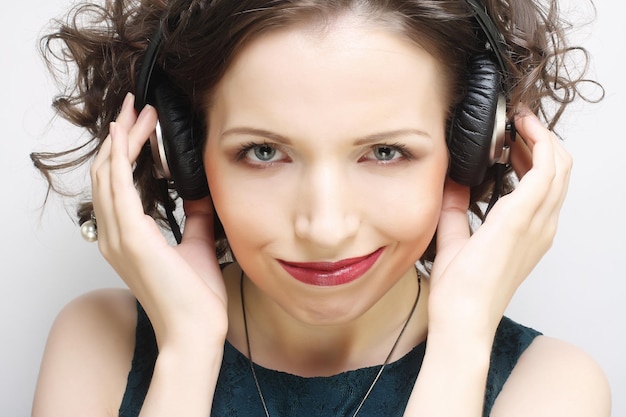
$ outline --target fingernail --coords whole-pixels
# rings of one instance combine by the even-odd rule
[[[134,96],[132,93],[128,92],[125,97],[122,106],[122,111],[124,111],[129,108],[133,104],[134,100]]]
[[[154,107],[149,104],[146,104],[145,106],[139,114],[137,122],[141,121],[147,117],[148,112],[150,109],[154,109]]]

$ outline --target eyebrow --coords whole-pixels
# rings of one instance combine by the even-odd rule
[[[246,127],[236,127],[227,130],[221,134],[221,138],[233,135],[248,135],[262,137],[284,144],[289,145],[291,144],[291,141],[287,138],[283,136],[276,133],[261,129]]]
[[[368,135],[362,138],[357,139],[355,143],[358,145],[364,145],[378,142],[403,136],[414,135],[421,136],[430,139],[433,137],[427,132],[419,129],[409,128],[404,129],[400,129]]]
[[[355,144],[358,145],[364,145],[378,142],[402,136],[413,135],[421,136],[429,139],[433,137],[428,132],[418,129],[410,128],[406,128],[372,134],[356,139]],[[227,130],[221,134],[221,138],[233,135],[248,135],[266,138],[276,142],[288,145],[292,143],[290,139],[276,133],[262,129],[246,127],[236,127]]]

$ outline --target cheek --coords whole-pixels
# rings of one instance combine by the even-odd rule
[[[432,240],[437,228],[441,211],[444,184],[446,179],[448,159],[446,147],[424,165],[419,165],[411,175],[387,183],[386,192],[381,193],[379,198],[373,198],[368,217],[373,220],[376,229],[379,233],[387,236],[390,241],[395,241],[399,245],[398,249],[405,258],[416,259],[420,258]]]
[[[280,232],[284,229],[285,216],[277,215],[277,207],[285,204],[276,193],[271,192],[272,188],[270,184],[260,184],[247,178],[240,178],[238,173],[228,169],[227,165],[220,166],[209,163],[207,167],[207,177],[215,210],[223,226],[231,248],[236,252],[248,246],[260,247],[269,242]]]
[[[392,192],[386,195],[382,195],[376,201],[380,202],[372,207],[370,218],[374,218],[379,230],[383,230],[399,242],[411,242],[416,243],[430,240],[436,229],[441,209],[444,176],[440,178],[432,178],[428,180],[411,181],[400,185]]]

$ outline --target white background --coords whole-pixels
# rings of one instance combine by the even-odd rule
[[[0,416],[29,416],[39,363],[49,328],[60,308],[71,299],[94,288],[123,285],[99,256],[96,246],[84,242],[68,213],[73,213],[73,207],[66,208],[59,199],[53,198],[42,212],[41,207],[45,193],[44,183],[31,165],[28,155],[33,150],[42,150],[52,143],[72,143],[77,134],[59,121],[51,125],[50,101],[55,90],[36,51],[37,39],[42,28],[51,17],[59,15],[69,4],[69,0],[33,0],[26,2],[6,2],[0,15],[1,79],[0,138],[4,151],[0,152],[0,171],[2,180],[0,273],[3,281],[0,296]],[[613,417],[626,417],[626,279],[621,268],[626,257],[626,217],[623,212],[626,199],[624,180],[626,97],[625,76],[626,31],[623,2],[597,0],[598,18],[581,32],[580,39],[593,55],[592,73],[606,88],[606,98],[600,105],[576,106],[560,128],[567,147],[574,156],[575,164],[569,196],[564,208],[559,232],[553,248],[519,291],[508,313],[517,320],[578,345],[597,359],[609,377],[614,397]],[[589,11],[582,0],[569,0],[566,7],[577,9],[576,16],[584,16]]]

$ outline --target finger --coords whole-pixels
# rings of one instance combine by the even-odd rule
[[[137,117],[137,114],[134,108],[134,104],[135,96],[131,93],[127,93],[122,105],[120,112],[116,120],[117,123],[121,125],[126,129],[130,129],[136,121]]]
[[[183,206],[185,214],[185,230],[183,236],[183,242],[187,242],[191,240],[198,239],[212,244],[214,239],[213,234],[213,219],[214,209],[210,197],[205,197],[199,200],[187,200],[183,201]]]
[[[129,153],[129,132],[122,126],[116,123],[112,123],[110,128],[112,141],[110,163],[111,200],[115,214],[116,223],[118,226],[118,230],[127,230],[136,222],[142,221],[144,214],[143,207],[137,191],[135,187],[132,172],[132,162]],[[141,123],[140,118],[135,126]]]
[[[93,208],[98,224],[98,238],[99,244],[107,234],[105,226],[108,222],[105,215],[110,209],[111,194],[110,183],[110,167],[111,145],[111,136],[109,134],[101,146],[90,168],[90,173]]]
[[[528,163],[532,161],[533,148],[538,141],[552,140],[557,137],[553,132],[546,128],[536,115],[526,106],[521,106],[515,117],[515,124],[518,135],[522,140],[511,143],[512,150],[511,154],[512,162],[516,171],[520,170],[522,174],[528,171],[532,165]],[[520,178],[524,175],[519,175]]]
[[[124,176],[129,177],[132,184],[132,173],[128,163],[124,163],[127,158],[122,157],[120,161],[120,153],[127,153],[127,148],[121,133],[125,128],[114,122],[109,125],[109,136],[107,140],[109,144],[108,158],[103,161],[95,171],[92,188],[94,192],[93,198],[94,202],[94,209],[98,223],[98,229],[99,237],[98,241],[101,251],[106,254],[106,248],[113,244],[117,245],[120,237],[120,226],[118,220],[119,214],[116,210],[116,200],[120,195]],[[125,187],[130,187],[126,182]]]
[[[532,153],[533,148],[536,143],[548,137],[553,138],[553,133],[544,126],[537,116],[526,107],[522,107],[515,117],[515,124],[517,132]]]
[[[567,195],[573,162],[571,157],[564,147],[561,140],[555,137],[553,141],[555,160],[555,175],[549,193],[543,206],[540,210],[544,212],[544,216],[551,218],[555,229],[557,224],[559,215]]]
[[[125,191],[130,188],[134,189],[132,173],[132,162],[129,157],[129,140],[127,130],[121,125],[114,121],[110,126],[111,145],[110,160],[110,173],[113,197],[115,198],[119,191]]]
[[[463,186],[448,178],[445,182],[442,203],[442,207],[437,232],[437,252],[440,253],[463,244],[470,236],[470,228],[467,213],[469,205],[469,187]]]
[[[559,214],[566,196],[571,166],[571,158],[558,139],[553,133],[544,127],[534,115],[525,115],[519,122],[524,138],[529,145],[528,149],[532,151],[532,167],[521,179],[515,191],[505,198],[498,207],[494,207],[494,211],[503,210],[505,216],[512,211],[516,213],[515,217],[510,217],[507,223],[519,233],[523,232],[536,237],[538,249],[549,247],[557,228]]]
[[[97,171],[102,164],[107,161],[110,155],[110,150],[111,144],[110,135],[108,135],[102,143],[92,163],[91,168],[92,171]]]
[[[525,144],[523,139],[513,141],[509,142],[510,150],[510,158],[511,164],[518,179],[521,179],[532,167],[532,154],[530,150],[526,144]],[[521,135],[518,135],[518,138],[521,138]]]
[[[558,172],[562,172],[561,176],[563,180],[562,187],[563,188],[562,192],[561,203],[565,198],[571,177],[571,173],[573,168],[573,159],[570,153],[564,148],[562,141],[555,138],[556,143],[556,147],[559,164],[559,168]]]
[[[136,113],[133,106],[134,100],[134,94],[128,93],[124,99],[120,113],[116,121],[118,123],[127,129],[130,129],[137,119]],[[110,152],[110,140],[108,135],[107,137],[103,142],[92,164],[96,170],[103,162],[108,159]]]
[[[518,139],[522,139],[510,143],[511,149],[511,163],[515,171],[518,178],[520,179],[533,167],[532,156],[532,150],[536,138],[552,133],[543,126],[535,114],[526,106],[521,106],[515,117],[515,123]]]
[[[181,244],[177,249],[185,251],[196,260],[194,269],[212,288],[216,288],[211,283],[211,272],[219,268],[215,254],[215,243],[213,223],[213,206],[210,197],[206,197],[199,200],[187,200],[183,201],[183,206],[185,213],[185,226]],[[202,252],[199,255],[198,250]]]
[[[141,221],[135,214],[143,215],[143,209],[133,182],[132,166],[139,153],[141,148],[153,130],[156,123],[156,112],[150,107],[146,109],[135,119],[131,94],[125,101],[124,108],[120,115],[121,122],[114,122],[110,124],[109,135],[102,147],[97,158],[92,167],[92,186],[95,212],[102,232],[100,242],[119,242],[122,230],[127,230],[130,221]]]
[[[520,182],[517,188],[519,191],[518,195],[526,192],[529,203],[537,204],[539,200],[545,197],[552,183],[556,174],[555,147],[555,135],[541,124],[538,118],[532,112],[523,112],[516,116],[516,126],[519,133],[531,154],[532,167],[521,176]],[[519,159],[525,159],[523,156]],[[532,198],[533,195],[538,198]]]
[[[132,166],[146,141],[154,130],[157,118],[155,109],[151,106],[146,106],[139,116],[130,127],[126,123],[118,122],[112,122],[110,125],[110,132],[109,136],[105,141],[106,146],[100,151],[102,160],[101,165],[110,159],[115,166],[112,170],[112,175],[114,175],[120,183],[124,183],[123,179],[132,179]],[[96,171],[98,168],[98,164],[94,164]],[[132,110],[132,105],[130,105],[130,109]]]
[[[135,161],[149,137],[154,133],[157,121],[157,113],[155,108],[150,105],[146,105],[142,110],[136,121],[128,131],[128,157],[131,162]]]

